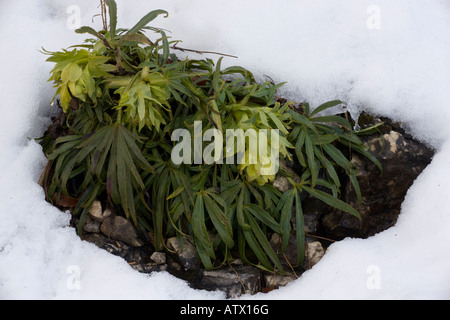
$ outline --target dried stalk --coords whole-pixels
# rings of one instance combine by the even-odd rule
[[[169,48],[176,50],[178,50],[184,52],[193,52],[199,54],[212,54],[224,56],[234,58],[238,58],[238,57],[233,55],[227,54],[211,51],[203,51],[191,49],[188,49],[176,46],[178,42]]]
[[[107,11],[106,7],[105,0],[100,0],[101,14],[103,24],[103,28],[106,32],[108,28],[107,19]]]

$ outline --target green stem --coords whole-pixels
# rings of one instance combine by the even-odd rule
[[[120,125],[121,123],[122,125],[122,117],[123,111],[124,110],[120,109],[118,111],[117,119],[116,123]]]

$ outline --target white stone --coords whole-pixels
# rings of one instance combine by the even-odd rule
[[[318,263],[325,253],[325,251],[322,245],[319,241],[315,241],[313,242],[307,243],[307,256],[309,263],[311,267]]]
[[[164,253],[160,252],[154,252],[150,257],[151,260],[155,262],[155,263],[159,265],[161,264],[165,264],[166,262],[166,255]]]
[[[94,201],[89,209],[89,214],[93,220],[94,220],[101,223],[107,218],[110,216],[111,216],[111,210],[109,209],[107,209],[103,211],[102,206],[100,201],[96,200],[97,201]]]

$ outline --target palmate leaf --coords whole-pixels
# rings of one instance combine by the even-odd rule
[[[205,210],[204,199],[202,194],[198,194],[195,201],[194,210],[193,210],[191,223],[193,234],[194,241],[198,252],[201,259],[206,269],[211,269],[212,267],[211,259],[215,259],[215,254],[209,236],[206,226],[205,215]]]
[[[282,248],[284,252],[287,249],[291,235],[291,230],[292,210],[295,209],[296,230],[295,230],[297,246],[297,265],[301,266],[304,260],[305,248],[304,220],[300,194],[302,190],[297,184],[293,189],[286,191],[281,198],[276,209],[281,211],[281,216],[280,223],[282,239]]]
[[[268,208],[272,207],[273,200],[277,203],[279,192],[267,185],[261,187],[256,183],[248,183],[238,180],[233,181],[223,181],[222,185],[226,188],[222,189],[221,197],[228,204],[230,217],[235,217],[237,221],[238,248],[242,259],[248,263],[253,264],[247,259],[246,255],[247,245],[254,254],[260,263],[255,265],[265,270],[274,271],[271,262],[276,266],[279,271],[284,272],[278,258],[269,243],[266,231],[267,226],[276,232],[280,232],[280,225],[270,213],[259,206],[266,203]],[[260,205],[253,204],[252,196],[255,198]],[[264,199],[261,195],[264,194]]]
[[[217,195],[211,194],[204,194],[204,200],[206,211],[221,239],[230,250],[234,246],[232,226],[226,214],[226,206],[223,206],[224,204]]]
[[[145,191],[145,186],[140,174],[139,170],[154,172],[154,169],[143,156],[138,146],[138,137],[131,132],[126,127],[116,124],[109,127],[106,127],[110,134],[114,136],[111,148],[106,183],[108,196],[117,204],[121,205],[127,218],[131,218],[137,225],[136,210],[134,199],[136,195],[142,195]]]
[[[245,238],[248,244],[264,267],[267,271],[273,271],[273,268],[269,261],[267,258],[268,256],[270,259],[281,273],[284,274],[285,272],[276,254],[270,244],[266,234],[262,230],[252,215],[248,210],[245,210],[245,217],[246,223],[247,221],[251,228],[250,230],[243,230]]]
[[[194,208],[192,214],[191,224],[193,233],[193,236],[201,258],[206,268],[210,269],[212,266],[211,259],[215,259],[215,255],[209,233],[206,226],[207,220],[211,220],[215,230],[217,231],[217,235],[227,248],[231,248],[234,246],[233,233],[231,223],[226,214],[226,204],[222,199],[211,190],[203,191],[197,193]]]
[[[70,179],[80,173],[85,175],[82,188],[87,188],[91,183],[95,183],[94,178],[106,185],[107,195],[114,203],[122,207],[127,217],[137,223],[135,197],[145,192],[145,186],[141,178],[140,171],[154,172],[155,171],[142,154],[138,146],[138,138],[126,128],[117,124],[104,127],[88,137],[74,135],[62,138],[57,141],[55,150],[49,156],[50,160],[56,161],[53,183],[59,185],[59,189],[66,194],[68,194],[67,186]],[[103,166],[108,159],[107,169]]]

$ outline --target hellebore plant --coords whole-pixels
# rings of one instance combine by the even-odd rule
[[[210,59],[197,60],[179,59],[171,51],[179,41],[171,41],[163,29],[147,26],[158,16],[168,17],[167,11],[157,10],[149,13],[130,29],[117,29],[117,8],[114,0],[106,0],[109,11],[109,30],[96,31],[88,26],[75,31],[93,36],[84,43],[59,52],[45,52],[54,65],[50,79],[56,87],[55,97],[61,108],[61,130],[57,133],[48,131],[41,141],[49,161],[44,174],[44,186],[48,201],[60,206],[69,202],[73,204],[73,214],[80,218],[79,233],[93,201],[99,198],[108,206],[132,221],[142,234],[149,235],[156,250],[162,250],[168,237],[191,237],[206,269],[216,268],[239,255],[245,262],[267,270],[285,272],[267,237],[276,232],[282,236],[284,250],[292,233],[291,218],[295,215],[299,265],[304,257],[304,241],[302,199],[306,193],[333,207],[359,217],[357,210],[339,199],[341,185],[338,169],[348,175],[356,193],[361,198],[355,167],[340,150],[348,149],[366,156],[381,169],[380,163],[363,145],[349,122],[340,116],[319,116],[319,112],[340,105],[341,101],[328,102],[311,111],[308,103],[281,102],[275,93],[283,84],[257,83],[251,72],[239,66],[222,69],[223,56],[216,62]],[[276,149],[281,159],[299,164],[300,181],[295,181],[281,168],[279,175],[287,176],[293,188],[283,193],[271,186],[276,174],[264,175],[261,170],[267,159],[239,164],[219,163],[174,163],[171,156],[176,144],[171,134],[178,129],[187,129],[194,137],[194,124],[198,120],[202,125],[202,132],[213,128],[224,134],[227,129],[277,130],[280,139]],[[258,158],[247,141],[229,150],[224,147],[223,154],[243,154],[246,159]],[[151,31],[156,40],[147,37],[145,31]],[[261,143],[270,141],[268,136]]]

